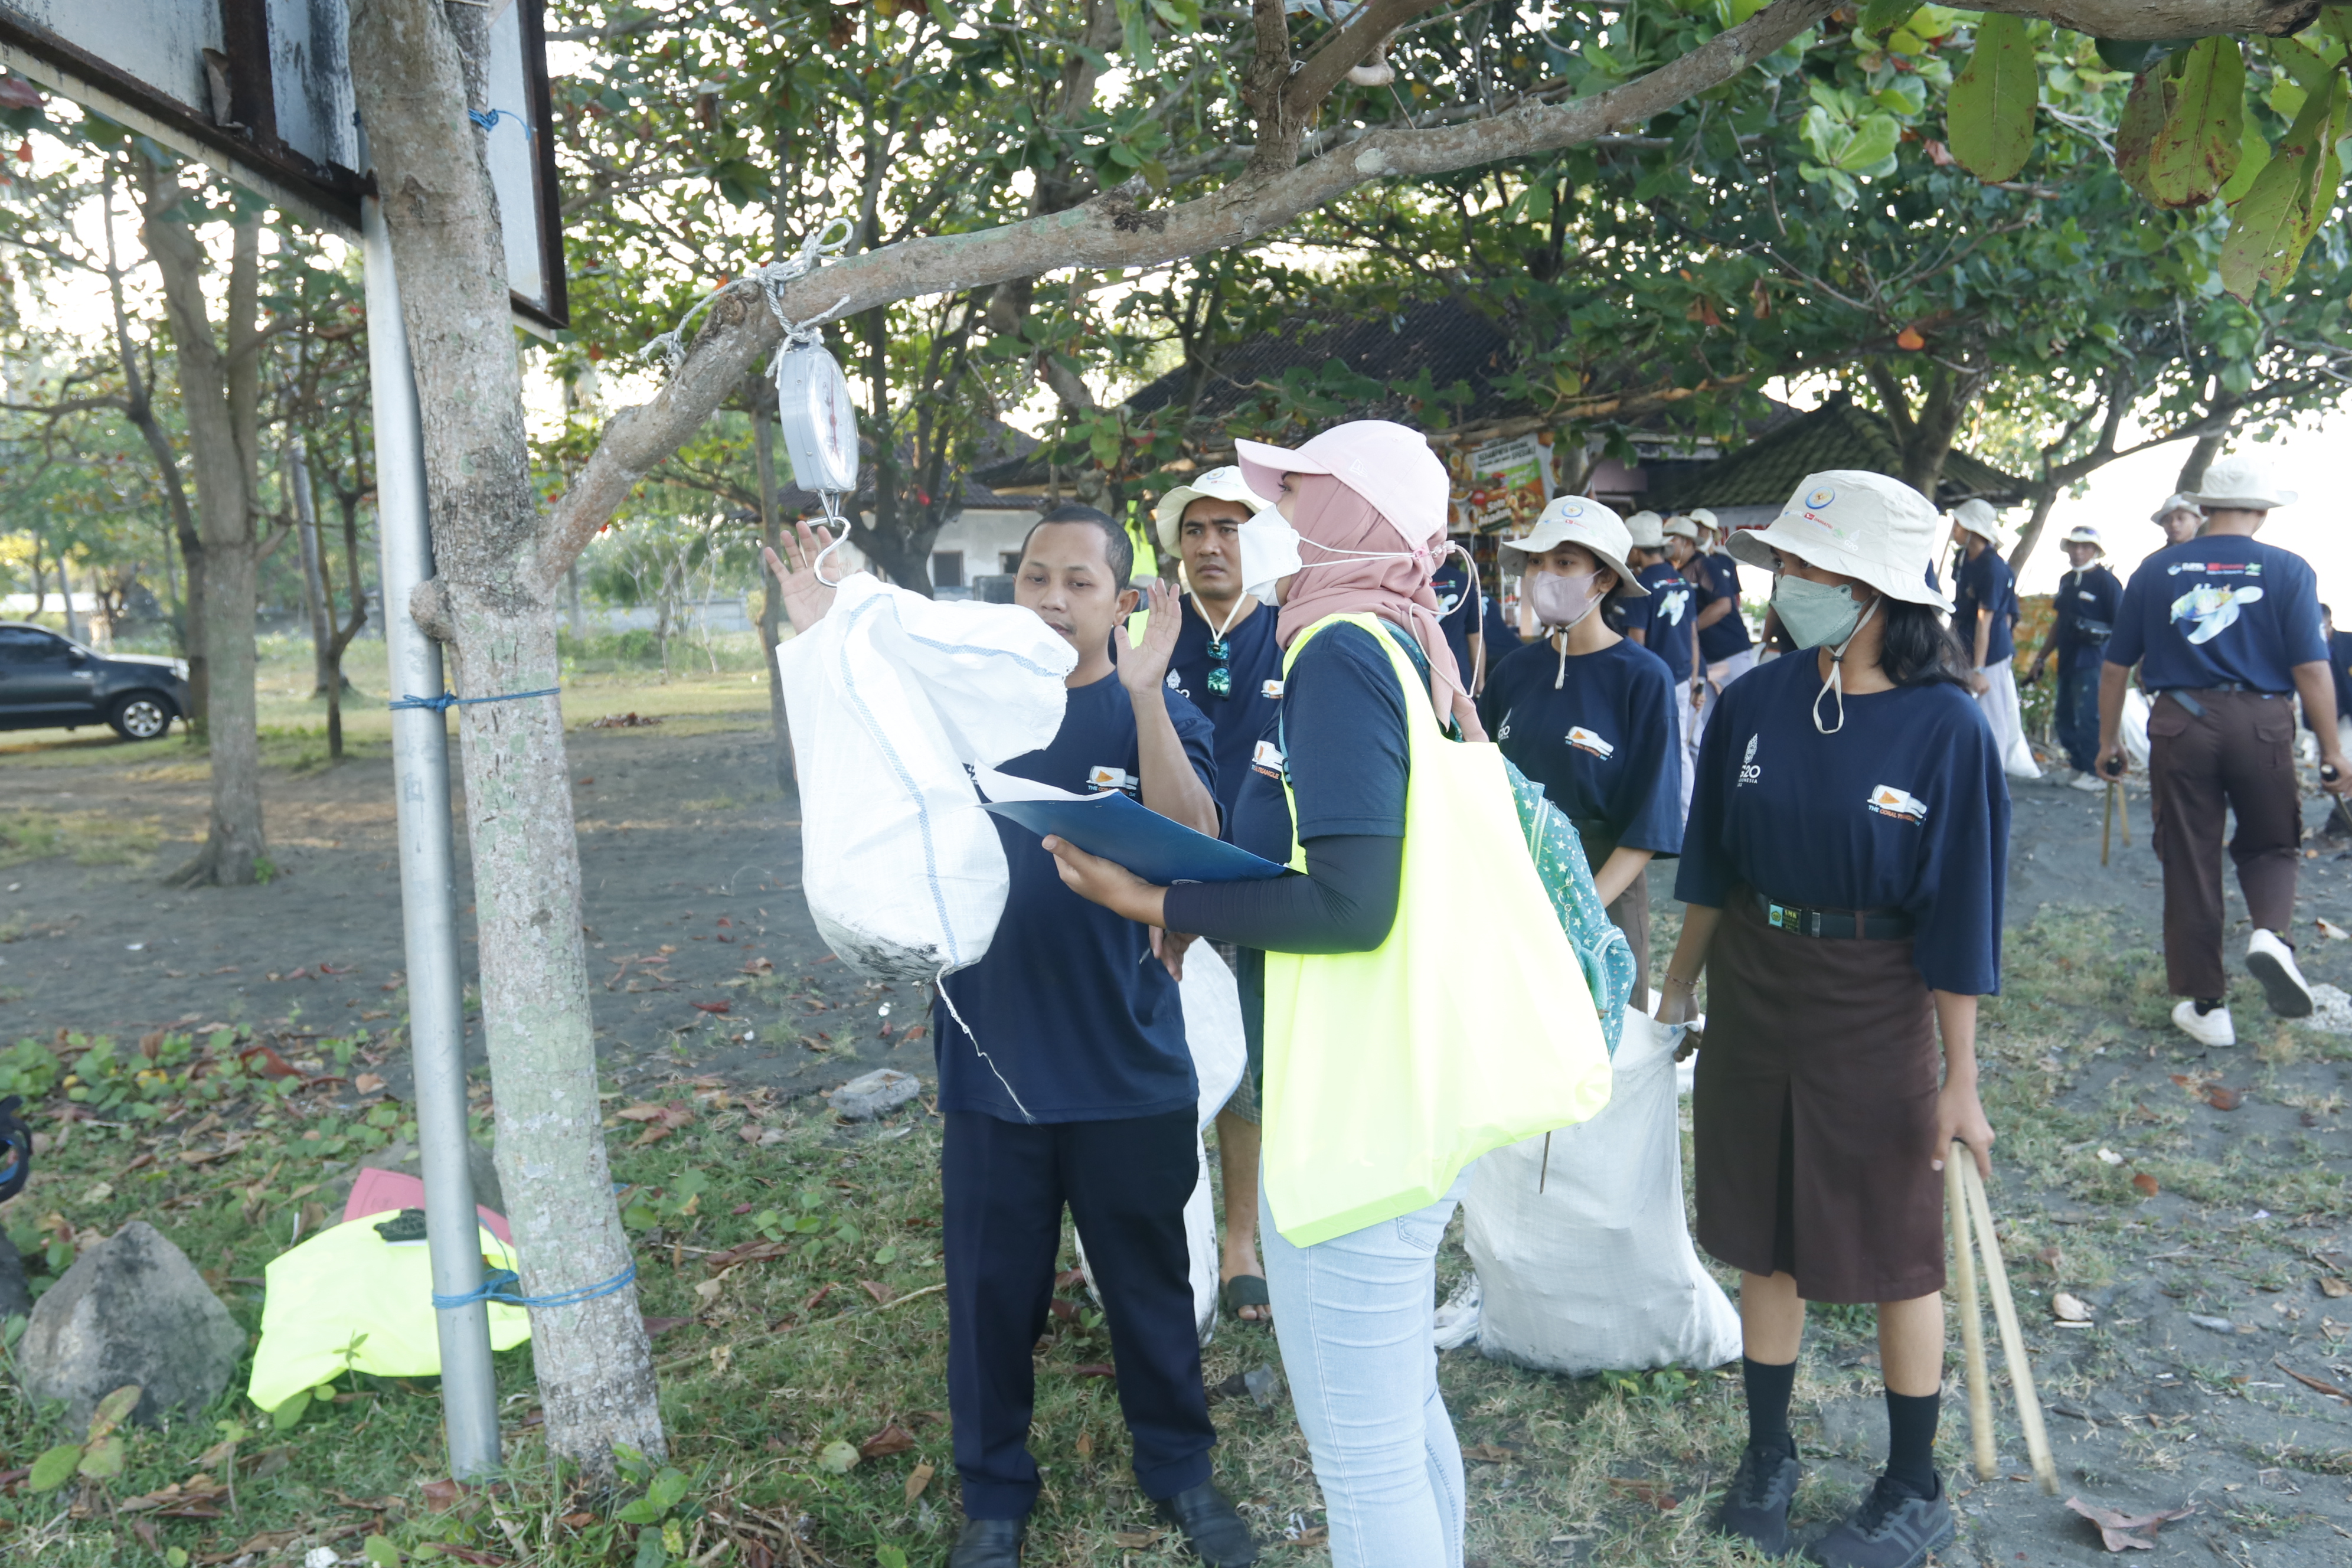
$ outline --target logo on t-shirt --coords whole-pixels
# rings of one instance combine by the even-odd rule
[[[1914,825],[1923,824],[1927,814],[1927,805],[1907,792],[1888,784],[1878,784],[1871,790],[1867,797],[1867,807],[1876,814],[1909,822]]]
[[[1278,700],[1283,697],[1286,682],[1276,679],[1268,679],[1262,682],[1261,694],[1265,700]]]
[[[1285,776],[1286,759],[1284,752],[1272,742],[1261,740],[1255,746],[1252,761],[1254,770],[1266,776],[1279,780]]]
[[[1760,782],[1760,768],[1755,760],[1757,752],[1759,737],[1752,733],[1746,746],[1736,788]]]
[[[1168,689],[1176,692],[1190,700],[1190,692],[1181,684],[1181,679],[1180,673],[1171,669],[1165,678],[1165,684]]]
[[[1690,595],[1687,586],[1678,586],[1674,588],[1659,590],[1658,604],[1654,612],[1655,616],[1671,625],[1679,625]]]
[[[1581,726],[1571,726],[1565,738],[1570,747],[1585,751],[1605,761],[1613,755],[1614,746],[1596,733]]]
[[[1139,795],[1139,779],[1115,766],[1098,764],[1090,768],[1087,778],[1089,788],[1097,792],[1116,790],[1133,795]]]
[[[2262,600],[2264,592],[2259,584],[2250,584],[2233,586],[2200,585],[2176,599],[2170,608],[2170,619],[2177,624],[2187,623],[2183,632],[2187,641],[2195,646],[2209,642],[2240,619],[2240,606]]]

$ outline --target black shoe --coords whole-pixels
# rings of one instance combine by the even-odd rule
[[[1802,1471],[1793,1452],[1750,1446],[1747,1449],[1719,1508],[1716,1523],[1721,1531],[1748,1540],[1765,1556],[1779,1557],[1789,1553],[1788,1513]]]
[[[1246,1568],[1258,1561],[1257,1546],[1248,1528],[1230,1500],[1211,1483],[1204,1482],[1173,1497],[1154,1501],[1159,1516],[1181,1529],[1195,1554],[1214,1568]]]
[[[1027,1526],[1026,1518],[1016,1520],[964,1520],[949,1561],[949,1568],[1019,1568]]]
[[[1932,1496],[1922,1496],[1908,1486],[1882,1475],[1869,1495],[1850,1517],[1811,1547],[1811,1557],[1830,1568],[1920,1568],[1934,1551],[1956,1540],[1956,1525],[1939,1476]]]

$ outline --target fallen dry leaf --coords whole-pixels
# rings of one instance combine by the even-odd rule
[[[2206,1085],[2202,1090],[2202,1098],[2215,1110],[2224,1111],[2232,1111],[2240,1108],[2243,1099],[2240,1091],[2217,1083]]]
[[[2055,1294],[2052,1300],[2053,1311],[2060,1321],[2071,1323],[2089,1323],[2092,1314],[2088,1305],[2074,1295],[2063,1291]]]
[[[2132,1180],[2132,1185],[2145,1196],[2152,1198],[2159,1193],[2160,1185],[2155,1177],[2144,1172],[2135,1174]]]
[[[2352,931],[2348,931],[2324,918],[2315,920],[2315,924],[2323,935],[2328,939],[2340,941],[2352,940]]]
[[[738,973],[757,975],[772,973],[774,969],[772,962],[765,957],[752,957],[741,966]]]
[[[909,1474],[905,1484],[904,1501],[910,1508],[924,1490],[935,1473],[935,1467],[927,1460],[918,1464]]]
[[[886,1284],[869,1279],[862,1279],[857,1282],[873,1300],[877,1306],[887,1305],[896,1296],[897,1292]]]
[[[2340,1278],[2326,1276],[2321,1278],[2319,1283],[2323,1295],[2332,1299],[2340,1299],[2352,1296],[2352,1284]]]
[[[895,1422],[891,1422],[860,1444],[858,1451],[863,1458],[872,1459],[892,1456],[908,1451],[916,1447],[917,1440],[912,1434]]]
[[[2273,1363],[2275,1367],[2298,1382],[2317,1392],[2352,1404],[2352,1395],[2334,1384],[2299,1372],[2285,1364],[2283,1360],[2274,1356]]]
[[[632,1147],[640,1147],[656,1142],[672,1135],[672,1129],[658,1124],[645,1126],[637,1139],[633,1142]]]
[[[1080,1377],[1093,1377],[1116,1378],[1115,1366],[1111,1363],[1080,1363],[1070,1369],[1072,1374]]]
[[[2156,1546],[2155,1534],[2163,1522],[2187,1518],[2197,1511],[2194,1506],[2144,1515],[2129,1515],[2098,1505],[2084,1503],[2079,1498],[2070,1496],[2065,1505],[2097,1526],[2106,1550],[2113,1553],[2133,1549],[2154,1551]],[[2147,1532],[2145,1537],[2135,1532],[2144,1530]]]
[[[726,1001],[713,1002],[693,1001],[690,1005],[698,1010],[713,1015],[728,1015],[730,1011],[731,1004]]]
[[[1611,1489],[1622,1495],[1628,1495],[1648,1503],[1662,1511],[1671,1511],[1679,1506],[1679,1500],[1665,1485],[1653,1480],[1612,1477],[1608,1483]]]
[[[428,1508],[436,1512],[446,1511],[457,1504],[462,1494],[463,1489],[460,1484],[451,1478],[425,1482],[421,1489]]]
[[[1095,1450],[1095,1444],[1091,1430],[1080,1434],[1074,1446],[1076,1453],[1082,1458],[1091,1458]]]
[[[379,1075],[363,1071],[353,1079],[353,1089],[361,1094],[371,1094],[382,1091],[386,1086],[386,1080]]]

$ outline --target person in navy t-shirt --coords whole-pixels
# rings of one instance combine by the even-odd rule
[[[1459,555],[1449,555],[1436,566],[1430,584],[1438,602],[1441,627],[1466,686],[1475,686],[1484,643],[1483,595],[1478,591],[1474,575]]]
[[[2104,647],[2112,632],[2123,592],[2121,583],[2098,559],[2105,552],[2096,529],[2084,525],[2071,530],[2060,542],[2071,566],[2053,593],[2053,624],[2029,671],[2028,681],[2038,680],[2053,650],[2059,658],[2053,728],[2075,773],[2072,786],[2091,793],[2105,788],[2093,773],[2097,747],[2097,690]]]
[[[1527,537],[1503,542],[1528,559],[1521,591],[1547,635],[1513,651],[1493,668],[1480,703],[1480,721],[1512,763],[1535,782],[1578,830],[1599,895],[1635,955],[1637,998],[1646,998],[1649,981],[1649,905],[1645,868],[1654,856],[1674,856],[1680,845],[1681,753],[1672,684],[1661,662],[1609,625],[1613,607],[1645,595],[1629,568],[1630,534],[1612,510],[1586,497],[1562,497],[1551,501]]]
[[[1244,590],[1243,526],[1266,508],[1248,488],[1238,467],[1208,470],[1162,497],[1153,509],[1162,552],[1181,561],[1190,591],[1182,600],[1183,624],[1171,658],[1168,684],[1208,716],[1215,730],[1216,793],[1223,829],[1230,837],[1236,796],[1250,775],[1252,753],[1278,714],[1283,683],[1276,611]],[[1243,1321],[1268,1321],[1272,1315],[1256,1252],[1257,1184],[1261,1139],[1254,1075],[1246,1074],[1216,1119],[1224,1224],[1220,1293],[1225,1309]]]
[[[1623,634],[1664,661],[1674,686],[1677,742],[1686,757],[1697,718],[1691,695],[1696,666],[1696,588],[1669,559],[1669,541],[1655,512],[1643,512],[1627,521],[1634,552],[1630,563],[1648,597],[1629,602],[1625,607]],[[1690,784],[1689,769],[1684,768],[1678,793],[1677,812],[1687,815]]]
[[[2278,1016],[2310,1016],[2315,1001],[2294,959],[2292,939],[2302,822],[2294,752],[2294,696],[2300,695],[2322,752],[2325,787],[2339,795],[2352,791],[2352,771],[2338,738],[2330,657],[2311,568],[2302,558],[2253,539],[2273,508],[2293,502],[2252,458],[2231,457],[2212,465],[2192,500],[2204,510],[2203,534],[2149,554],[2129,579],[2105,652],[2100,691],[2099,774],[2120,779],[2127,764],[2118,733],[2132,665],[2151,694],[2149,775],[2156,816],[2154,846],[2164,868],[2164,949],[2175,1024],[2200,1044],[2224,1047],[2237,1043],[2226,1000],[2221,856],[2228,816],[2237,824],[2228,844],[2252,927],[2245,961]]]
[[[2030,780],[2042,776],[2026,737],[2013,669],[2014,627],[2021,614],[2013,573],[1999,549],[1999,520],[1990,503],[1970,499],[1955,509],[1953,533],[1964,547],[1956,569],[1952,629],[1962,649],[1970,655],[1974,671],[1969,680],[2002,753],[2005,770],[2013,777]]]
[[[1704,972],[1708,1024],[1696,1065],[1694,1135],[1698,1244],[1740,1271],[1748,1445],[1717,1521],[1771,1557],[1789,1552],[1788,1507],[1801,1475],[1787,1417],[1808,1300],[1875,1305],[1889,1423],[1886,1470],[1856,1510],[1811,1550],[1836,1568],[1917,1560],[1954,1538],[1955,1521],[1932,1458],[1945,1352],[1943,1161],[1986,1158],[1993,1137],[1977,1090],[1977,998],[1997,990],[2011,803],[1990,733],[1961,682],[1966,670],[1923,574],[1939,528],[1927,499],[1885,475],[1840,469],[1810,476],[1770,527],[1733,536],[1738,559],[1777,572],[1773,604],[1797,651],[1759,667],[1728,687],[1704,743],[1675,887],[1687,912],[1664,982],[1661,1023],[1690,1020]]]
[[[950,1561],[958,1568],[1014,1568],[1041,1481],[1025,1443],[1034,1405],[1033,1345],[1047,1321],[1066,1209],[1082,1233],[1106,1312],[1139,1487],[1212,1563],[1250,1561],[1249,1531],[1209,1478],[1213,1434],[1202,1385],[1184,1209],[1198,1184],[1197,1094],[1173,964],[1150,930],[1071,893],[1036,835],[995,818],[1011,879],[1005,909],[985,957],[945,978],[932,1021],[942,1119],[943,1247],[949,1306],[948,1394],[965,1521]],[[1062,726],[1047,747],[1003,763],[1001,772],[1077,793],[1117,787],[1163,816],[1210,835],[1218,829],[1212,724],[1164,682],[1181,619],[1173,593],[1155,583],[1143,644],[1130,647],[1123,629],[1136,605],[1129,535],[1101,511],[1072,505],[1047,513],[1024,542],[1014,600],[1076,649]],[[814,624],[831,602],[812,564],[824,536],[802,527],[790,575],[772,558],[796,629]]]

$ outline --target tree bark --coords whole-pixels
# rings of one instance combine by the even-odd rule
[[[2175,487],[2177,493],[2194,493],[2201,484],[2205,472],[2225,446],[2231,433],[2225,430],[2200,437],[2195,441],[2178,475]]]
[[[141,156],[138,161],[145,246],[162,278],[173,335],[200,515],[203,645],[206,659],[205,730],[211,777],[208,836],[200,853],[169,879],[177,885],[244,885],[255,882],[264,852],[256,701],[255,615],[259,552],[254,529],[253,497],[257,467],[258,342],[257,330],[261,216],[257,211],[235,222],[226,297],[225,344],[215,339],[205,296],[206,258],[190,225],[178,210],[184,195],[176,174]]]
[[[795,788],[795,766],[778,654],[782,622],[781,592],[773,578],[763,570],[759,634],[768,677],[776,773],[779,788],[789,797]],[[774,451],[774,417],[768,405],[771,393],[765,378],[757,378],[745,389],[751,409],[762,542],[765,547],[784,557],[784,529],[778,506]]]
[[[388,0],[360,0],[352,6],[352,58],[369,63],[354,82],[394,248],[418,386],[436,574],[403,607],[452,649],[457,690],[468,697],[527,691],[559,684],[557,594],[568,562],[546,552],[529,457],[496,201],[467,108],[480,107],[486,11]],[[497,1149],[527,1294],[540,1296],[595,1286],[625,1273],[632,1255],[614,1199],[600,1117],[583,935],[580,875],[559,700],[540,698],[461,707],[460,732],[477,898],[484,1024],[495,1089]],[[551,1450],[598,1475],[613,1473],[614,1444],[666,1455],[650,1352],[633,1284],[578,1304],[531,1310],[534,1359]]]

